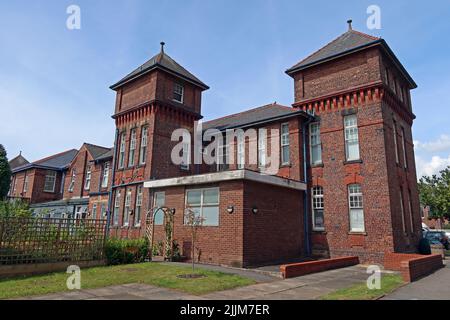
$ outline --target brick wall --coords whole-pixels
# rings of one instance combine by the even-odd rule
[[[386,253],[384,257],[384,267],[389,270],[401,271],[404,280],[407,282],[412,282],[437,270],[444,267],[441,255],[427,255],[427,256],[416,254]]]

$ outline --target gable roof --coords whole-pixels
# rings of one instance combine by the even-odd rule
[[[84,143],[84,144],[91,155],[94,159],[95,161],[95,159],[109,151],[110,151],[111,148],[105,147],[100,146],[87,143]]]
[[[65,151],[39,160],[13,169],[13,173],[19,172],[25,170],[33,168],[38,168],[56,170],[62,170],[68,167],[78,151],[75,149],[70,149],[72,150]]]
[[[384,39],[376,37],[354,30],[350,28],[349,30],[320,49],[296,64],[285,72],[291,76],[296,72],[306,69],[310,67],[336,59],[345,55],[365,49],[369,47],[379,45],[392,60],[394,64],[398,67],[412,87],[416,89],[417,85],[409,74],[389,47]]]
[[[112,159],[114,154],[114,148],[108,148],[110,149],[106,152],[102,154],[101,154],[94,158],[94,161],[106,161],[104,160]]]
[[[18,167],[28,164],[29,164],[29,161],[25,158],[23,157],[21,153],[19,155],[9,161],[9,163],[11,170],[13,170]]]
[[[307,116],[303,111],[299,111],[291,107],[281,105],[274,103],[241,112],[205,122],[202,125],[203,130],[212,129],[224,130],[234,128],[240,127],[268,120],[275,120],[278,118],[300,114],[303,114]]]
[[[148,73],[153,70],[160,69],[173,74],[187,81],[192,83],[205,90],[210,88],[209,87],[179,64],[163,51],[163,44],[162,42],[161,52],[156,55],[139,67],[130,73],[118,82],[110,87],[111,89],[116,90],[121,86],[143,75]]]

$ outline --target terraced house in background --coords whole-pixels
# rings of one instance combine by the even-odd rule
[[[294,80],[294,101],[291,107],[274,103],[203,123],[203,130],[215,128],[225,134],[228,129],[255,129],[256,137],[238,136],[224,143],[217,157],[226,161],[214,165],[185,163],[175,164],[171,161],[171,150],[180,142],[171,140],[173,130],[183,128],[194,134],[195,122],[202,119],[202,92],[210,88],[165,53],[163,43],[159,53],[111,87],[117,93],[113,118],[116,124],[115,149],[109,149],[86,144],[77,152],[71,151],[71,158],[56,171],[55,196],[56,203],[75,202],[71,212],[78,218],[102,217],[109,211],[111,236],[136,238],[145,235],[146,214],[158,207],[166,206],[175,209],[174,238],[179,243],[182,255],[190,256],[192,245],[188,227],[183,219],[187,206],[205,219],[198,233],[198,260],[205,263],[244,266],[258,265],[310,255],[335,256],[357,255],[362,262],[382,262],[386,252],[415,252],[421,235],[421,224],[411,128],[414,120],[410,92],[416,84],[384,40],[353,30],[350,23],[348,31],[285,72]],[[279,140],[279,168],[274,175],[262,174],[275,147],[271,141]],[[163,238],[163,216],[156,216],[156,240]],[[251,145],[257,146],[257,163],[248,160]],[[187,159],[193,156],[194,145],[186,145],[183,149]],[[21,170],[15,169],[13,184],[21,179]],[[16,198],[18,185],[11,196]],[[50,176],[43,185],[50,184]]]

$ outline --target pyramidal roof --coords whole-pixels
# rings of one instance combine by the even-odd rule
[[[378,43],[382,40],[382,39],[354,30],[350,28],[349,30],[337,38],[295,65],[286,71],[289,74],[298,71],[310,66],[343,54]]]
[[[11,170],[13,170],[18,167],[28,164],[29,164],[29,161],[25,158],[23,157],[21,151],[20,154],[14,158],[9,161],[9,163]]]
[[[156,55],[139,67],[126,76],[118,82],[110,87],[110,88],[114,90],[127,83],[128,82],[133,80],[144,74],[145,74],[155,69],[160,69],[170,73],[172,73],[182,78],[187,81],[192,83],[200,87],[205,90],[210,88],[164,52],[164,44],[162,41],[161,46],[161,51]]]

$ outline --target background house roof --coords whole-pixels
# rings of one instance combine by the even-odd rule
[[[12,170],[14,173],[28,169],[33,168],[40,168],[57,170],[61,170],[66,168],[71,162],[79,150],[73,149],[67,151],[53,155],[37,161],[23,165]]]
[[[278,117],[299,113],[299,111],[291,107],[281,105],[274,103],[241,112],[216,119],[211,120],[203,123],[203,130],[211,129],[214,128],[220,130],[224,130],[229,128],[233,128],[256,122]]]
[[[209,87],[179,64],[173,59],[165,53],[163,48],[164,44],[162,42],[161,52],[156,55],[139,67],[126,76],[118,82],[110,87],[112,90],[116,89],[126,83],[148,72],[157,68],[174,73],[180,77],[190,82],[191,82],[204,89],[209,89]]]
[[[25,158],[23,157],[21,153],[19,155],[9,161],[9,163],[11,170],[13,170],[18,167],[28,164],[29,164],[29,161]]]
[[[113,158],[114,152],[114,148],[108,148],[110,149],[106,152],[102,154],[101,154],[94,158],[94,161],[102,161],[107,160]]]
[[[111,150],[111,148],[105,147],[100,146],[87,143],[84,144],[94,160]]]

